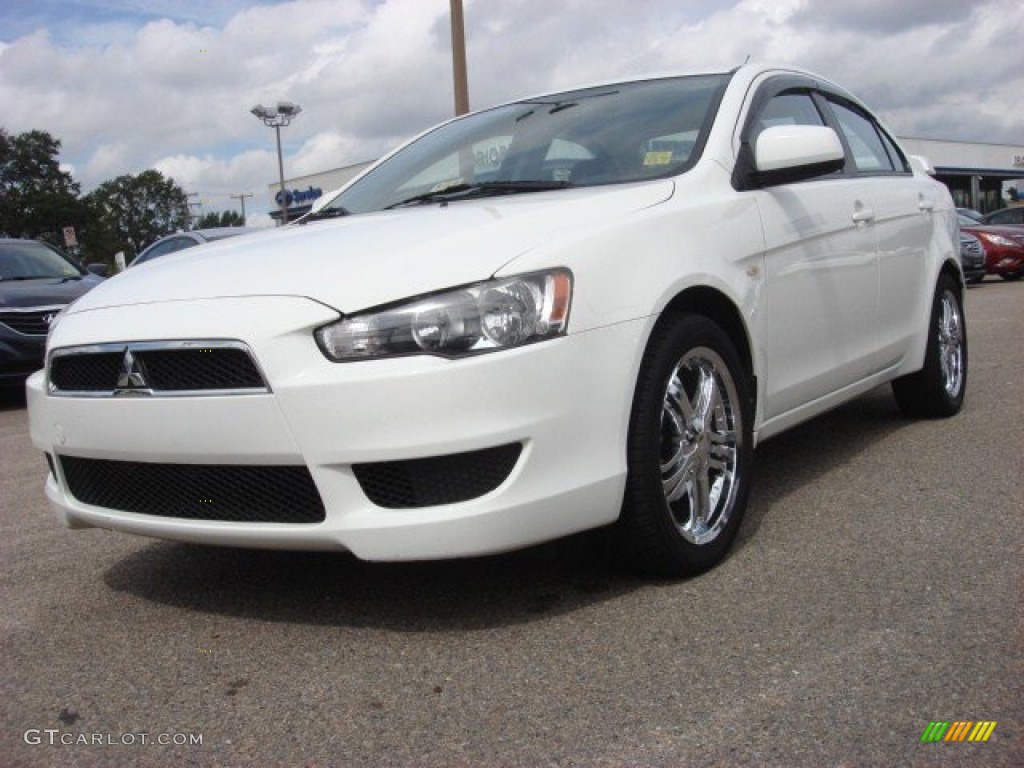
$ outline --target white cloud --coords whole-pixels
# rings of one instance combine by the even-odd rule
[[[77,169],[84,190],[120,174],[156,167],[212,204],[234,209],[232,194],[254,194],[248,205],[265,206],[268,186],[277,176],[275,136],[248,112],[253,104],[292,100],[305,108],[290,127],[281,130],[287,176],[303,175],[366,160],[451,114],[453,107],[448,4],[445,0],[301,0],[257,3],[240,0],[198,4],[155,0],[86,0],[77,19],[46,17],[47,3],[0,11],[0,102],[6,131],[45,129],[63,142],[62,162]],[[1019,52],[1024,26],[1018,0],[992,0],[964,3],[953,0],[866,0],[856,5],[810,0],[630,0],[465,0],[471,106],[479,108],[525,94],[597,80],[655,71],[732,68],[747,58],[806,66],[845,85],[877,109],[898,134],[1008,143],[1023,138],[1024,75]]]

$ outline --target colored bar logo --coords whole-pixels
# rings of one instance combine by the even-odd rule
[[[920,738],[920,742],[961,742],[965,741],[976,742],[984,742],[988,740],[996,725],[997,721],[931,721]]]

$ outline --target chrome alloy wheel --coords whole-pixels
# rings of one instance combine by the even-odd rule
[[[726,526],[734,509],[739,480],[738,454],[743,432],[742,415],[734,381],[726,364],[716,352],[706,347],[696,347],[688,352],[673,369],[664,393],[661,417],[661,475],[664,498],[678,531],[685,540],[699,546],[714,540]]]
[[[938,318],[938,346],[943,386],[947,395],[955,398],[962,388],[964,379],[964,327],[959,303],[948,289],[941,294]]]

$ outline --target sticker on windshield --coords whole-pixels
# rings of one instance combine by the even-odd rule
[[[655,166],[671,164],[673,153],[672,151],[649,151],[645,154],[643,166]]]
[[[462,184],[464,183],[464,179],[460,177],[439,182],[432,187],[429,191],[431,193],[436,193],[441,192],[451,187]]]

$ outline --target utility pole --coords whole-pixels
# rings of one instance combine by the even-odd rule
[[[246,222],[245,203],[245,197],[253,197],[253,193],[241,193],[238,195],[229,195],[233,199],[239,199],[241,204],[241,209],[242,225],[244,226]]]
[[[453,67],[455,99],[455,116],[466,114],[469,110],[468,88],[463,8],[462,0],[450,0]]]

